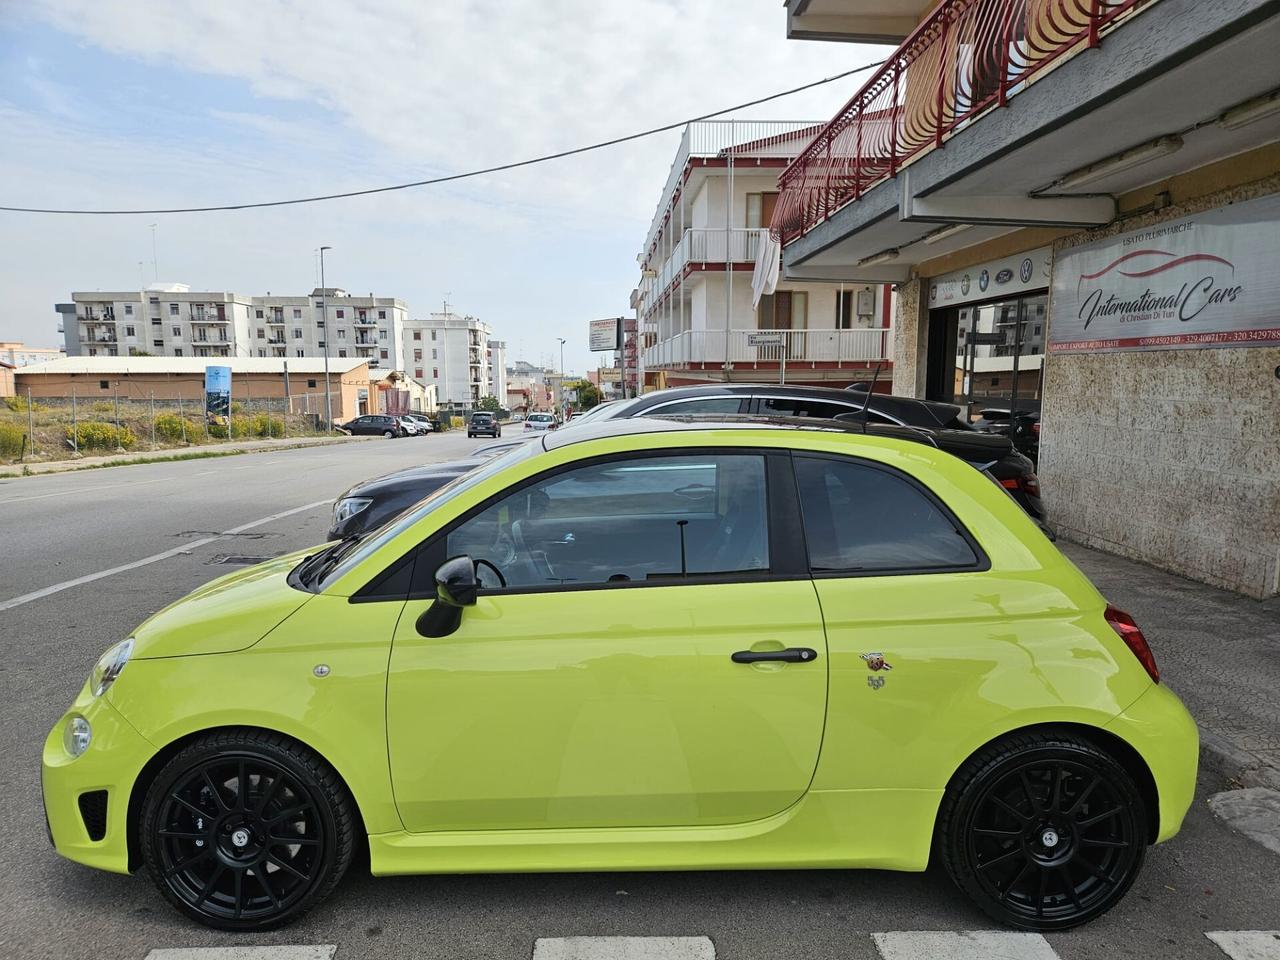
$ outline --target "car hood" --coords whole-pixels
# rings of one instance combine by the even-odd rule
[[[147,659],[231,652],[252,646],[314,596],[290,587],[286,580],[290,571],[316,548],[311,548],[232,572],[208,583],[156,613],[133,631],[135,659]]]
[[[355,496],[370,497],[392,493],[419,485],[425,480],[456,477],[486,462],[486,458],[470,458],[460,460],[437,463],[409,468],[359,483],[345,491],[338,499]]]

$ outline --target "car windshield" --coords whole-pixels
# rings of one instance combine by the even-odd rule
[[[532,414],[528,419],[534,422],[551,422],[554,418],[548,414]]]
[[[542,450],[541,443],[528,443],[517,447],[463,474],[433,492],[416,504],[363,537],[357,545],[349,547],[339,563],[333,564],[314,588],[319,592],[336,582],[365,560],[431,512],[494,475]]]

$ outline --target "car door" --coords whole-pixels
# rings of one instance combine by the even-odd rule
[[[793,488],[786,458],[742,451],[694,451],[675,454],[612,456],[553,471],[477,507],[422,547],[414,570],[419,593],[431,594],[430,574],[444,557],[469,554],[487,584],[452,634],[426,638],[414,626],[432,601],[409,600],[396,630],[388,678],[388,741],[396,804],[408,831],[712,825],[755,821],[782,811],[806,793],[817,762],[826,708],[826,658],[820,612],[797,535]]]

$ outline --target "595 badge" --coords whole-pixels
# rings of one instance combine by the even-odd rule
[[[877,674],[892,670],[892,666],[886,662],[882,653],[877,652],[863,653],[861,657],[866,663],[873,675],[867,676],[867,685],[874,690],[879,690],[884,686],[885,677]]]

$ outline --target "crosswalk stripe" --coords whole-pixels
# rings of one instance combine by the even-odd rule
[[[872,938],[883,960],[988,960],[1058,960],[1058,956],[1041,934],[994,931],[961,931],[957,932],[901,932],[873,933]]]
[[[1235,960],[1280,960],[1280,931],[1218,931],[1206,932],[1205,936],[1218,946],[1225,955]]]
[[[283,945],[276,946],[193,947],[181,948],[162,948],[152,949],[145,960],[332,960],[337,949],[336,945]]]
[[[707,937],[652,937],[580,936],[564,938],[539,938],[534,943],[533,960],[715,960],[716,954],[712,941]]]

